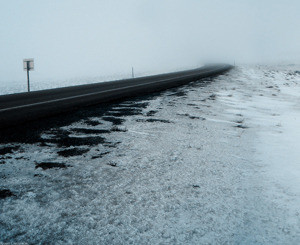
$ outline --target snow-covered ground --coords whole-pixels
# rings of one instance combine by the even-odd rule
[[[300,244],[300,129],[300,67],[294,66],[277,67],[259,66],[242,66],[235,69],[224,75],[146,97],[126,101],[105,107],[99,106],[73,115],[72,119],[42,130],[40,137],[28,132],[8,140],[4,137],[0,146],[0,172],[2,196],[0,200],[0,242],[16,242],[62,244],[234,244]]]

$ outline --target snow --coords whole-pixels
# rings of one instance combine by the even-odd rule
[[[0,160],[5,162],[0,167],[1,189],[8,189],[16,196],[0,199],[0,242],[19,242],[61,244],[216,244],[298,244],[300,240],[300,204],[299,182],[300,178],[299,145],[299,112],[300,76],[298,67],[245,66],[236,68],[227,74],[149,96],[122,102],[106,107],[100,106],[75,114],[73,122],[62,120],[62,125],[53,125],[48,129],[43,129],[38,140],[18,140],[0,143],[0,149],[10,146],[15,147],[12,153],[4,154]],[[36,168],[36,163],[53,162],[65,164],[68,168]],[[58,153],[64,150],[72,150],[73,155],[65,156]],[[112,114],[120,111],[116,119]],[[81,154],[82,149],[90,151]]]

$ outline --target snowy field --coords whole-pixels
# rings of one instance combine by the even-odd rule
[[[63,118],[59,117],[28,127],[27,131],[16,130],[1,135],[0,150],[0,187],[1,191],[0,208],[0,242],[17,242],[51,244],[300,244],[300,66],[277,67],[273,66],[244,66],[238,67],[226,74],[210,79],[205,79],[185,86],[144,97],[104,106],[98,106],[71,114]]]

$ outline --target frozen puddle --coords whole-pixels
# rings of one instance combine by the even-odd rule
[[[240,67],[225,75],[138,99],[126,101],[109,106],[95,107],[88,111],[79,112],[66,121],[48,128],[8,137],[2,137],[0,147],[0,176],[1,180],[0,207],[0,242],[18,242],[56,244],[247,244],[298,244],[300,240],[300,201],[299,122],[300,75],[296,67],[262,67]]]

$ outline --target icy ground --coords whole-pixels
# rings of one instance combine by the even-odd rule
[[[253,66],[236,68],[224,75],[153,95],[78,112],[63,118],[56,118],[28,128],[26,132],[18,129],[1,136],[0,151],[0,198],[0,241],[52,244],[300,244],[300,68],[295,66],[279,67]]]

